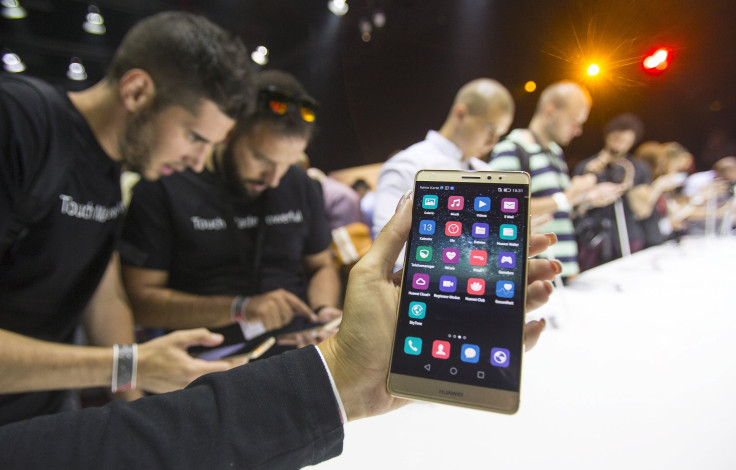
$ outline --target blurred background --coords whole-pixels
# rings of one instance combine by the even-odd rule
[[[645,140],[679,141],[695,155],[697,170],[706,169],[717,159],[736,152],[736,1],[652,0],[393,0],[99,0],[95,2],[67,0],[0,0],[0,45],[5,69],[36,76],[72,89],[86,88],[101,78],[115,49],[127,29],[139,19],[164,10],[184,10],[204,15],[239,36],[254,54],[254,68],[279,68],[295,74],[321,104],[318,133],[308,149],[313,164],[326,171],[382,162],[394,152],[420,140],[428,130],[440,128],[457,89],[468,80],[483,76],[495,78],[511,90],[518,105],[513,127],[527,126],[541,88],[564,77],[586,84],[595,101],[583,134],[566,149],[570,166],[600,150],[604,122],[620,112],[635,112],[647,125]]]

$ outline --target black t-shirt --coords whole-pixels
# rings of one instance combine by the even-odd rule
[[[303,256],[319,253],[329,246],[331,236],[318,183],[307,176],[302,169],[291,166],[276,189],[268,189],[256,199],[249,201],[232,197],[218,176],[206,170],[200,174],[188,171],[154,182],[142,181],[135,186],[123,233],[124,243],[135,248],[122,250],[122,263],[169,272],[169,288],[199,295],[254,295],[283,287],[305,300],[308,281],[303,262]]]
[[[35,171],[46,163],[52,153],[61,152],[69,161],[69,170],[58,195],[44,206],[42,219],[29,227],[28,235],[14,245],[0,262],[0,328],[44,340],[71,343],[80,315],[96,288],[115,248],[121,225],[123,212],[120,189],[120,167],[102,150],[83,116],[76,109],[63,92],[39,81],[26,78],[0,78],[0,237],[6,232],[11,208],[30,187]],[[29,394],[0,396],[0,423],[45,413],[55,406],[48,392]],[[62,94],[62,100],[51,100],[46,97],[53,93]],[[49,106],[56,106],[52,117]],[[58,122],[59,113],[65,122]]]

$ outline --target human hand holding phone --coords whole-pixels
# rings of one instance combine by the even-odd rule
[[[337,334],[318,345],[335,382],[346,410],[348,420],[381,414],[401,406],[409,401],[389,394],[386,385],[397,306],[401,273],[392,274],[393,265],[407,238],[411,227],[412,196],[405,196],[398,204],[396,213],[380,233],[370,249],[351,271],[347,289],[344,319]],[[531,310],[540,306],[547,301],[552,289],[550,283],[558,269],[556,263],[543,259],[529,260],[528,276],[527,309]],[[556,242],[554,235],[535,235],[530,238],[529,256],[537,255]],[[525,341],[529,350],[536,341],[544,327],[544,321],[533,321],[526,324]]]

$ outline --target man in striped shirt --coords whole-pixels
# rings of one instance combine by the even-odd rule
[[[535,112],[527,129],[515,129],[501,142],[494,147],[490,162],[491,169],[501,171],[528,171],[531,176],[531,209],[533,217],[553,214],[554,219],[538,229],[542,232],[555,232],[559,241],[550,255],[563,263],[562,277],[569,277],[578,274],[577,249],[572,218],[573,208],[582,202],[588,191],[605,192],[606,188],[596,184],[596,179],[590,175],[576,176],[571,179],[561,146],[565,146],[582,133],[582,128],[588,117],[592,101],[588,92],[580,86],[570,81],[560,81],[548,86],[541,94]]]

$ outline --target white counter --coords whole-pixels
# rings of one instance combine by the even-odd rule
[[[417,402],[392,413],[347,424],[343,455],[316,467],[320,469],[513,469],[736,469],[736,238],[722,239],[694,239],[650,249],[581,274],[574,284],[556,292],[551,303],[529,315],[551,319],[536,348],[524,356],[521,411],[511,416]]]

